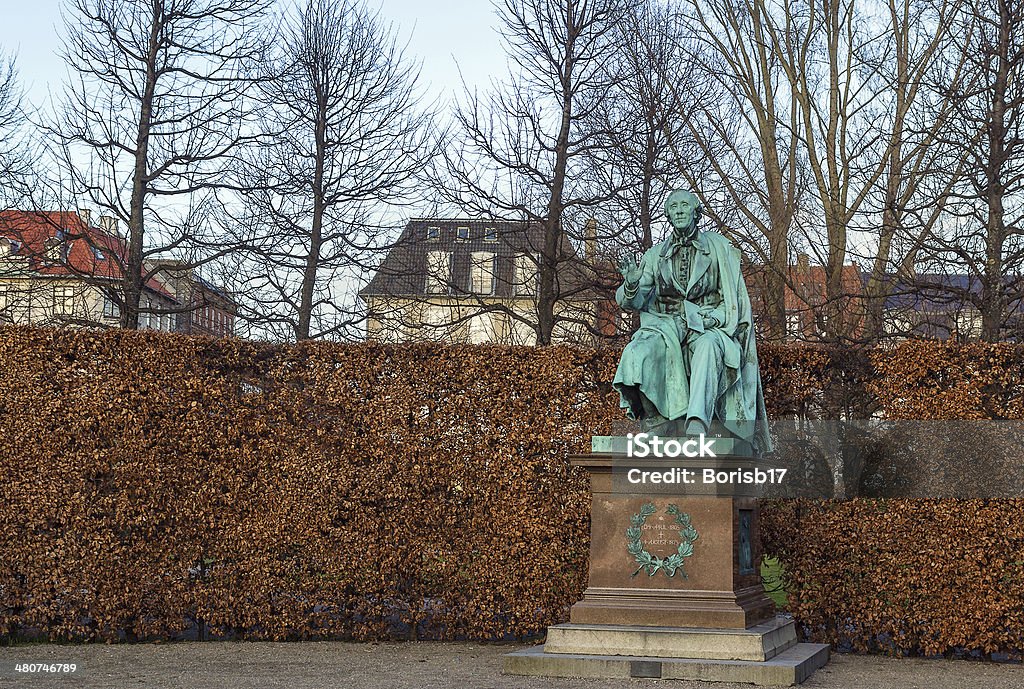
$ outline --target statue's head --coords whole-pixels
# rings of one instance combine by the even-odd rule
[[[703,208],[696,195],[689,191],[678,189],[670,192],[665,202],[665,212],[675,232],[696,230],[698,220],[701,216]]]

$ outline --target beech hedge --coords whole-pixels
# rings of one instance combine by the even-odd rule
[[[590,512],[586,473],[566,461],[622,418],[611,382],[619,352],[612,349],[310,343],[284,345],[115,330],[104,332],[5,327],[0,336],[0,638],[110,641],[197,638],[286,639],[351,638],[515,639],[541,632],[564,619],[585,586]],[[806,636],[861,649],[903,653],[1020,652],[1024,610],[1021,501],[855,501],[841,502],[780,501],[765,505],[765,548],[784,562],[792,611]],[[770,415],[884,414],[896,418],[1022,418],[1022,349],[1016,346],[909,343],[873,352],[765,345],[759,348]]]

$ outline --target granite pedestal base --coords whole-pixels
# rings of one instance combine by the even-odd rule
[[[787,618],[777,617],[743,630],[673,627],[565,624],[549,627],[546,644],[507,655],[504,659],[504,672],[508,674],[546,676],[597,678],[649,678],[741,682],[763,685],[789,685],[801,683],[829,660],[829,645],[798,643],[793,622]]]
[[[545,652],[551,654],[606,655],[752,661],[760,662],[768,660],[796,645],[797,639],[793,621],[783,617],[778,617],[743,630],[683,627],[610,625],[560,624],[548,628]]]
[[[829,658],[829,645],[799,643],[765,661],[681,658],[635,656],[546,653],[544,645],[509,654],[504,657],[504,672],[508,674],[557,677],[600,678],[648,678],[731,682],[761,685],[790,685],[802,683],[817,669],[825,665]]]

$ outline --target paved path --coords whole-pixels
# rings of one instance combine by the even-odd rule
[[[0,648],[0,688],[85,687],[92,689],[192,689],[202,687],[216,689],[314,689],[654,689],[751,689],[751,685],[645,680],[591,680],[508,677],[501,674],[501,655],[523,646],[458,643],[360,644],[333,642],[287,643],[188,642],[169,644],[114,645],[30,645]],[[965,661],[936,661],[839,655],[801,687],[808,688],[881,689],[1019,689],[1024,688],[1024,666]],[[79,669],[74,675],[25,674],[13,671],[17,663],[75,663]]]

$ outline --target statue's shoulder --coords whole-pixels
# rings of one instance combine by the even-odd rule
[[[725,256],[733,256],[738,259],[739,257],[739,250],[733,242],[717,231],[707,231],[702,234],[709,247]]]
[[[727,238],[722,234],[716,231],[710,230],[702,232],[706,240],[717,247],[725,247],[733,249],[736,249],[735,245]]]

